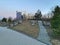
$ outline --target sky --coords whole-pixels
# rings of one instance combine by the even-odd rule
[[[16,11],[25,11],[29,13],[34,13],[39,9],[42,13],[43,14],[50,12],[53,8],[54,7],[57,5],[59,5],[60,7],[60,0],[0,0],[0,18],[5,17],[11,17],[15,18],[16,16]]]

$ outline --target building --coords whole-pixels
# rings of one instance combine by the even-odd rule
[[[23,18],[22,12],[20,12],[16,11],[16,19],[19,23],[20,22],[24,19]]]
[[[16,11],[16,18],[17,20],[21,20],[22,18],[22,12],[20,12]]]

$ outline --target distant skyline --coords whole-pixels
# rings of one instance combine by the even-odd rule
[[[50,12],[54,6],[55,7],[57,5],[59,5],[60,7],[60,0],[0,0],[0,18],[5,17],[9,17],[9,16],[14,18],[15,16],[16,18],[16,11],[25,11],[29,13],[35,13],[39,8],[41,10],[42,14],[44,14]]]

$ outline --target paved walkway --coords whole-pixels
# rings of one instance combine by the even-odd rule
[[[37,41],[37,40],[25,35],[21,33],[19,33],[10,29],[8,29],[5,27],[0,27],[0,45],[47,45],[39,41]]]
[[[42,23],[42,21],[38,21],[39,25],[40,31],[39,35],[37,39],[49,45],[53,45],[50,43],[50,39],[45,28]]]

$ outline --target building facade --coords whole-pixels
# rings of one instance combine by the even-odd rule
[[[16,19],[18,23],[22,23],[23,17],[22,12],[20,12],[16,11]]]
[[[22,18],[22,12],[20,12],[16,11],[16,18],[17,20],[21,20]]]

